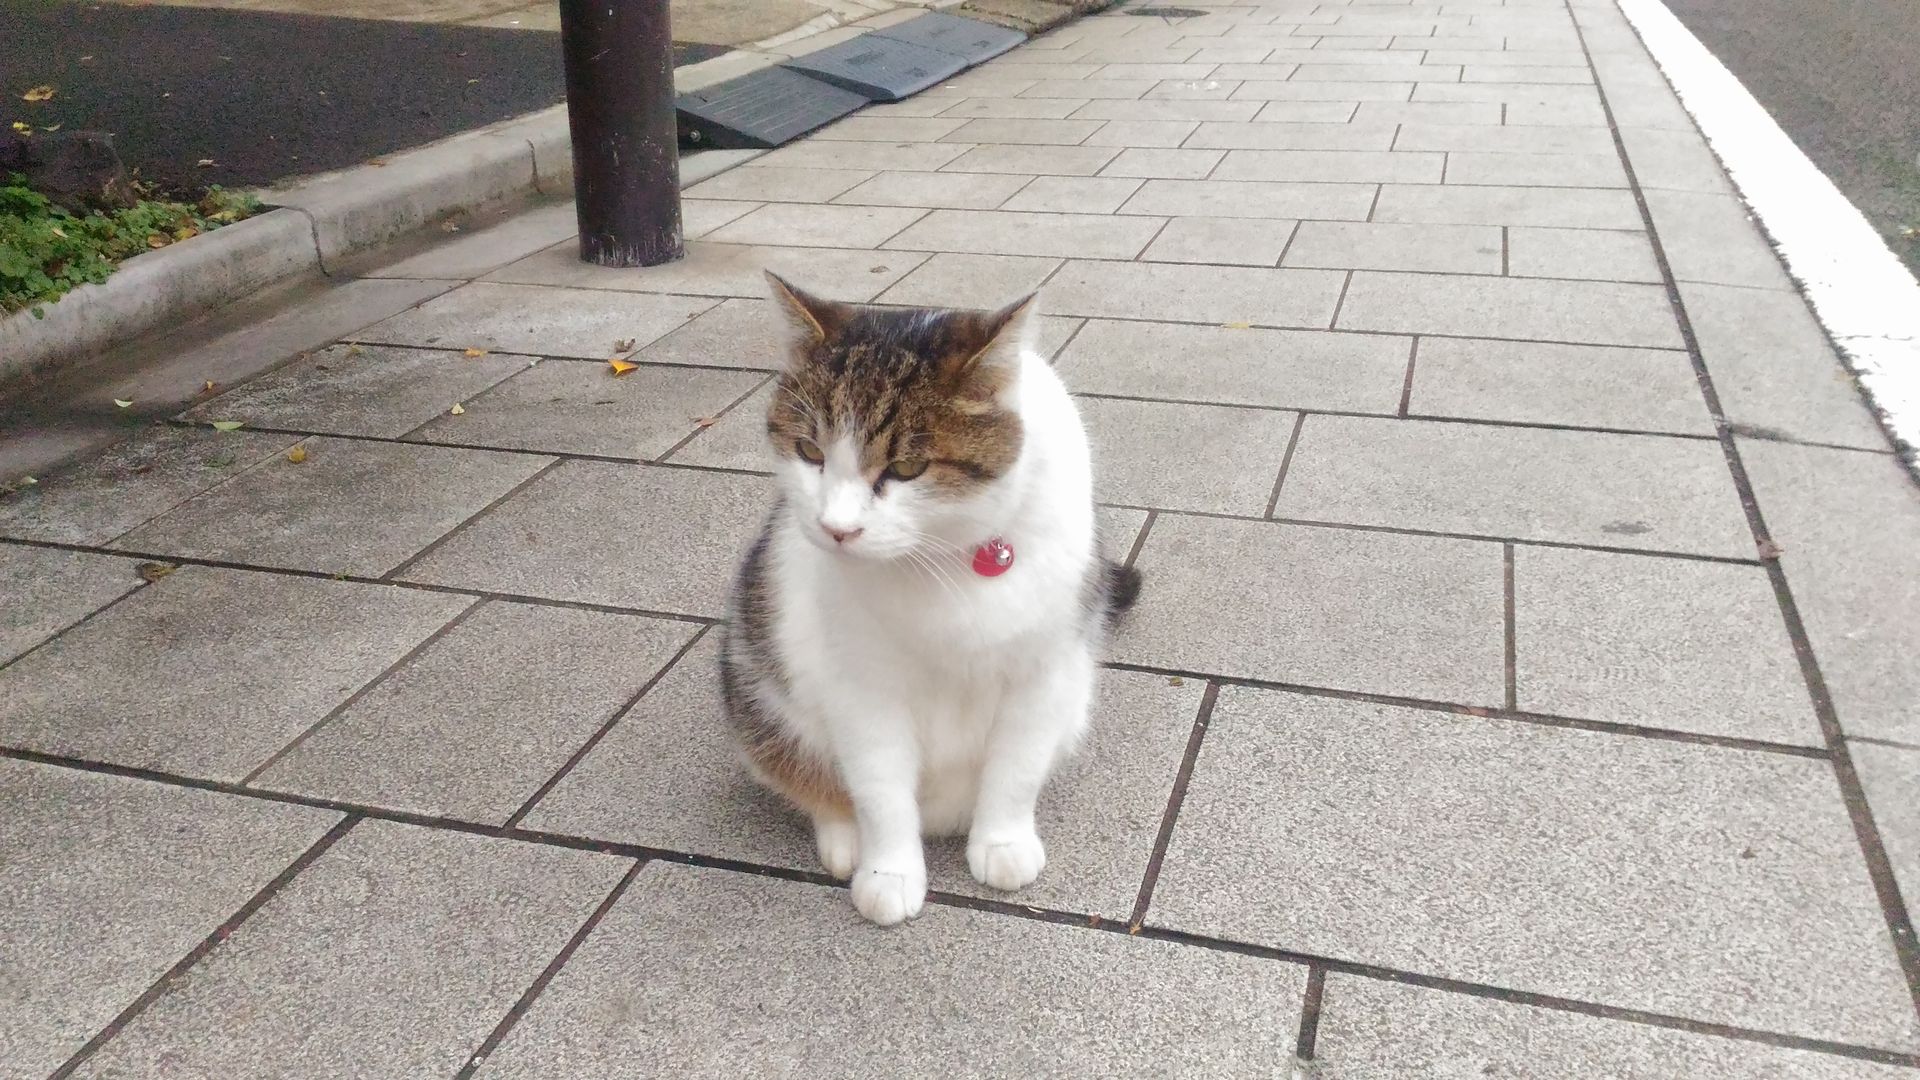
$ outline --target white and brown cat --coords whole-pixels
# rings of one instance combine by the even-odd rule
[[[776,463],[777,501],[734,583],[721,659],[726,705],[754,776],[811,817],[821,860],[830,874],[847,879],[856,909],[875,924],[895,924],[920,913],[927,886],[922,836],[967,834],[967,865],[977,881],[1002,890],[1031,884],[1047,860],[1035,823],[1035,804],[1052,769],[1084,734],[1104,635],[1139,592],[1139,575],[1101,557],[1096,545],[1088,443],[1079,415],[1060,378],[1030,344],[1037,320],[1032,296],[997,312],[851,305],[815,298],[769,274],[776,303],[791,319],[793,335],[766,423]]]

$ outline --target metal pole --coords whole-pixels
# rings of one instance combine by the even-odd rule
[[[672,58],[668,0],[559,0],[581,257],[583,261],[613,267],[654,266],[683,256]]]

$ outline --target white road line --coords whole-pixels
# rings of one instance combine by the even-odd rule
[[[1862,215],[1796,145],[1724,65],[1658,0],[1617,0],[1623,12],[1701,130],[1854,373],[1897,444],[1911,463],[1920,455],[1920,285]]]

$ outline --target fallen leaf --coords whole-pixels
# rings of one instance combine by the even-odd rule
[[[1128,932],[1130,936],[1138,935],[1141,931],[1142,927],[1141,924],[1135,923],[1130,926]]]
[[[11,125],[12,130],[19,133],[26,133],[31,131],[32,125],[22,121],[14,121]]]
[[[467,80],[467,84],[471,85],[479,83],[481,80],[478,78],[471,78]]]
[[[150,249],[158,249],[167,246],[168,242],[167,238],[158,234],[148,236],[147,244]]]
[[[212,393],[216,391],[218,384],[214,381],[208,380],[203,383],[203,393]]]
[[[880,265],[871,267],[869,272],[873,274],[879,274],[889,272],[889,267],[885,265]]]
[[[451,415],[463,415],[466,411],[462,405],[456,402],[449,411]]]
[[[155,582],[174,572],[178,567],[174,565],[157,562],[145,562],[137,565],[136,572],[139,577],[148,582]]]
[[[216,163],[214,159],[210,158],[197,159],[196,166],[204,168],[214,166]]]
[[[1490,711],[1483,707],[1468,706],[1463,709],[1468,715],[1472,715],[1478,717],[1486,717],[1490,716]]]
[[[212,456],[203,460],[202,465],[209,468],[224,468],[233,464],[236,459],[236,455],[230,453]]]
[[[57,123],[50,125],[41,127],[40,130],[44,133],[51,133],[59,131],[64,125],[63,123]]]
[[[360,345],[356,344],[350,344],[345,352],[349,356],[354,356],[361,355],[364,351]]]
[[[130,400],[126,399],[113,399],[116,406],[122,409],[128,408],[134,403]]]
[[[1252,324],[1248,322],[1230,322],[1222,324],[1224,327],[1230,329],[1250,329]]]
[[[617,359],[609,359],[607,363],[615,377],[626,375],[636,369],[638,365],[634,363]]]
[[[628,352],[635,348],[638,339],[629,338],[616,340],[613,346],[614,352]]]
[[[475,358],[483,356],[487,354],[487,350],[476,348],[468,348],[464,350],[464,355],[469,358]]]
[[[1759,558],[1765,561],[1771,561],[1779,559],[1786,550],[1783,546],[1771,540],[1765,540],[1757,544]]]
[[[55,236],[63,239],[67,239],[67,234],[62,230],[56,226],[49,226],[49,231]]]
[[[22,100],[33,103],[48,101],[55,96],[55,88],[50,85],[40,85],[27,90],[22,96]]]
[[[382,158],[375,157],[367,160],[365,164],[375,167],[383,167],[388,163]]]
[[[80,62],[90,62],[95,58],[91,55],[86,55],[78,58]]]
[[[243,422],[237,421],[217,421],[210,424],[212,428],[219,431],[234,431],[243,427]]]
[[[176,230],[173,237],[175,241],[179,241],[191,238],[198,235],[199,230],[195,227],[191,226],[187,226]]]
[[[286,455],[286,459],[291,463],[296,464],[304,463],[307,459],[307,451],[305,447],[301,445],[296,445],[289,450]]]
[[[692,421],[698,429],[705,429],[711,427],[719,421],[719,416],[707,416],[696,418]]]
[[[1173,676],[1168,678],[1168,684],[1171,686],[1180,686],[1184,685],[1184,678],[1177,676]]]

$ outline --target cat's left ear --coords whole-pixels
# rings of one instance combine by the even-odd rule
[[[1038,328],[1038,296],[1037,291],[992,312],[976,315],[964,348],[954,358],[952,372],[955,377],[970,384],[976,396],[992,396],[1010,384],[1018,370],[1021,356],[1033,347]]]

